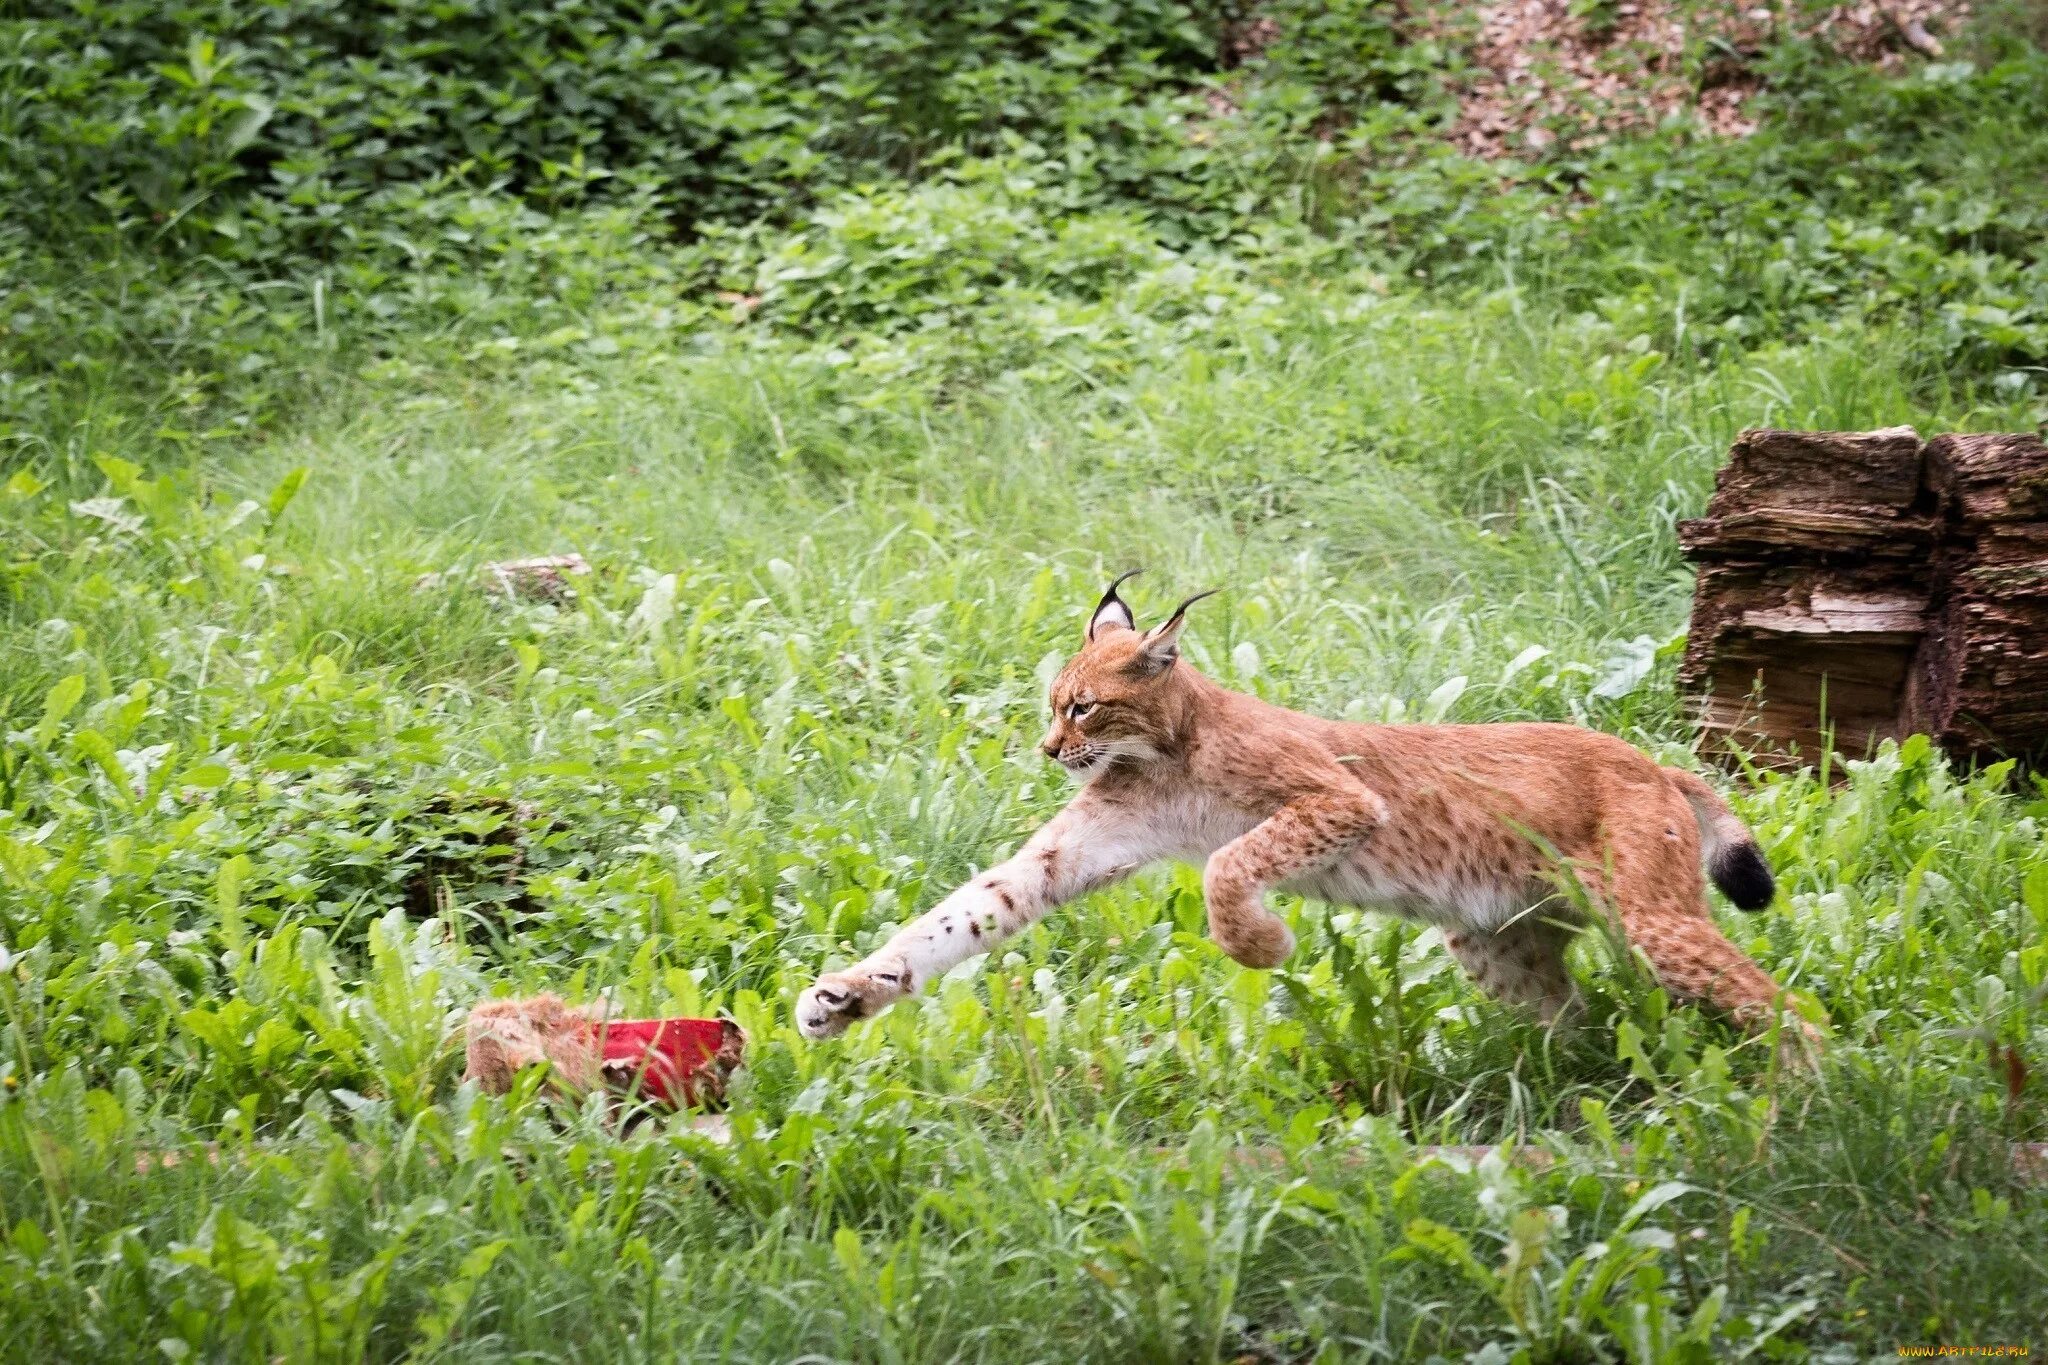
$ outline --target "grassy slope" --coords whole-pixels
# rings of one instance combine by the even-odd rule
[[[1602,1022],[1558,1040],[1476,997],[1425,933],[1290,905],[1307,945],[1288,980],[1240,971],[1203,942],[1194,875],[1160,871],[1054,918],[991,964],[831,1046],[799,1041],[784,1014],[794,989],[1008,846],[1061,798],[1033,751],[1041,676],[1109,568],[1147,563],[1152,595],[1221,582],[1191,647],[1202,666],[1290,703],[1369,716],[1580,717],[1677,756],[1684,738],[1663,665],[1629,687],[1626,641],[1668,642],[1687,601],[1668,527],[1698,505],[1718,454],[1738,426],[2001,425],[2016,414],[1941,397],[1881,333],[1708,368],[1661,359],[1612,329],[1497,298],[1461,310],[1331,292],[1278,298],[1190,346],[1094,379],[1015,380],[941,408],[871,398],[860,377],[775,353],[636,357],[367,384],[207,472],[215,510],[182,504],[34,580],[4,665],[16,696],[82,673],[78,709],[9,741],[19,815],[0,825],[11,933],[0,1189],[12,1355],[146,1355],[163,1338],[226,1354],[630,1355],[1200,1359],[1248,1351],[1459,1355],[1489,1342],[1671,1355],[1688,1322],[1716,1358],[1775,1323],[1784,1345],[1881,1351],[1897,1340],[2028,1340],[2048,1247],[2041,1195],[2013,1186],[1996,1153],[2042,1125],[2035,1099],[2009,1110],[1982,1041],[1989,1031],[2037,1055],[2048,885],[2035,811],[1914,755],[1884,757],[1831,793],[1810,778],[1768,783],[1743,799],[1788,888],[1771,913],[1723,921],[1778,974],[1830,1010],[1839,1043],[1818,1084],[1783,1076],[1708,1018],[1673,1012],[1596,943],[1578,968]],[[548,986],[609,993],[631,1012],[735,1009],[754,1039],[730,1152],[658,1130],[630,1142],[451,1089],[446,1023],[478,990]],[[529,799],[558,821],[528,853],[538,908],[507,913],[459,875],[443,922],[393,918],[403,857],[456,836],[435,795]],[[417,592],[416,575],[497,556],[571,549],[599,565],[577,608],[491,609],[466,591]],[[1407,1140],[1547,1142],[1568,1154],[1551,1173],[1415,1164]],[[298,465],[312,476],[274,528],[224,512]],[[205,1139],[220,1155],[139,1177],[131,1154]],[[1230,1167],[1233,1143],[1282,1144],[1284,1165]]]

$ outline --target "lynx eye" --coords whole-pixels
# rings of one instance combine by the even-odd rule
[[[1067,713],[1070,720],[1078,721],[1087,715],[1095,709],[1095,704],[1091,702],[1074,702],[1068,706]]]

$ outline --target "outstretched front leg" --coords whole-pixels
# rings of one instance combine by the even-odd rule
[[[1250,968],[1272,968],[1292,953],[1295,938],[1285,922],[1265,908],[1264,893],[1271,886],[1315,870],[1353,848],[1387,818],[1385,799],[1333,766],[1329,783],[1288,799],[1272,815],[1210,856],[1203,875],[1210,935],[1229,957]]]
[[[1159,856],[1159,849],[1119,810],[1085,790],[1009,859],[964,884],[860,962],[844,970],[824,974],[799,997],[795,1015],[800,1030],[809,1037],[827,1037],[917,991],[967,959],[993,949],[1059,905],[1119,879]]]

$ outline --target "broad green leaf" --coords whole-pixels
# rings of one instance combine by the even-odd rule
[[[24,1216],[14,1227],[9,1235],[9,1243],[32,1262],[39,1260],[48,1247],[48,1240],[39,1227]]]
[[[54,739],[61,724],[82,698],[85,690],[85,681],[82,674],[73,674],[62,679],[46,693],[42,717],[36,732],[38,743],[46,749]]]
[[[2024,904],[2033,917],[2040,933],[2048,933],[2048,862],[2040,862],[2031,868],[2023,880],[2022,893]]]
[[[1672,1180],[1660,1183],[1642,1194],[1631,1206],[1616,1226],[1620,1229],[1631,1228],[1641,1219],[1683,1195],[1697,1191],[1696,1187],[1681,1181]]]
[[[274,524],[294,499],[308,477],[308,469],[302,465],[291,469],[274,487],[267,498],[266,508],[270,522]]]

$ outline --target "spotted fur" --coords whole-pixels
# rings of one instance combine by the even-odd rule
[[[1203,864],[1210,934],[1224,952],[1251,968],[1278,966],[1295,946],[1288,925],[1264,905],[1272,887],[1422,919],[1442,927],[1446,947],[1484,991],[1555,1017],[1572,995],[1563,958],[1579,913],[1559,889],[1568,874],[1614,915],[1664,985],[1676,996],[1705,1000],[1756,1028],[1775,1017],[1780,987],[1717,930],[1706,901],[1700,861],[1711,853],[1717,880],[1747,909],[1769,900],[1771,878],[1751,835],[1700,777],[1664,767],[1619,739],[1568,724],[1361,725],[1303,715],[1219,686],[1179,657],[1187,603],[1160,626],[1141,632],[1113,585],[1089,620],[1085,645],[1051,684],[1052,725],[1042,749],[1083,783],[1077,796],[1014,856],[972,879],[857,965],[821,976],[798,1000],[797,1024],[810,1037],[832,1036],[1030,925],[1055,906],[1164,858]]]

